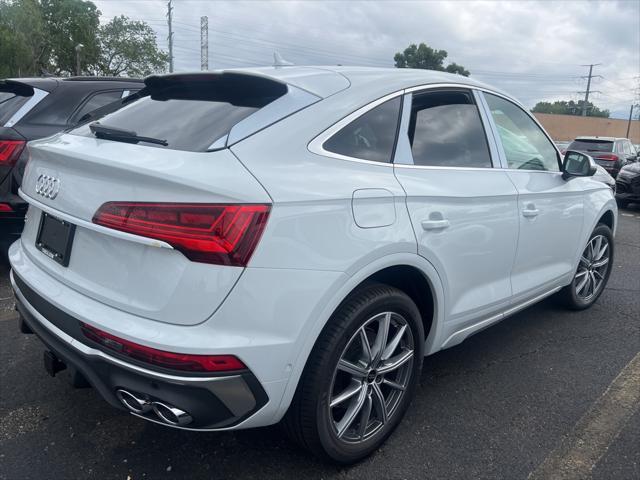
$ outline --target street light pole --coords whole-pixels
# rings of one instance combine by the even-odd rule
[[[81,74],[80,52],[84,46],[84,45],[80,43],[75,46],[76,56],[76,75],[80,76]]]

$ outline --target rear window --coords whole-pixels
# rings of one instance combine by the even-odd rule
[[[612,152],[614,143],[610,141],[594,140],[575,140],[569,146],[568,150],[574,150],[590,152]]]
[[[24,104],[28,101],[30,97],[17,95],[12,92],[4,92],[0,91],[0,126],[4,125]]]
[[[214,76],[158,77],[157,83],[147,87],[146,92],[150,94],[99,120],[101,125],[135,132],[139,136],[149,137],[167,141],[166,146],[139,141],[140,145],[188,151],[207,151],[214,142],[227,135],[233,126],[286,93],[287,86],[260,78],[228,74]],[[86,125],[77,129],[73,133],[92,136],[90,128]]]

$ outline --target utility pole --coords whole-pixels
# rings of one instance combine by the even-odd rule
[[[602,64],[589,64],[587,65],[580,65],[582,66],[589,67],[589,72],[588,76],[580,78],[587,78],[588,80],[586,90],[587,91],[578,93],[585,93],[585,98],[582,107],[582,116],[587,116],[587,103],[589,98],[591,83],[591,79],[595,76],[592,75],[593,67]],[[601,77],[600,75],[596,75],[596,77]]]
[[[208,71],[208,16],[202,16],[201,19],[201,71]]]
[[[81,75],[81,68],[80,53],[84,45],[80,43],[79,43],[75,46],[76,58],[76,75],[79,76]]]
[[[167,6],[168,33],[169,57],[169,72],[172,73],[174,67],[173,46],[173,42],[172,19],[172,10],[173,12],[172,0],[169,0]]]
[[[633,113],[634,105],[633,103],[630,108],[630,111],[629,116],[627,129],[625,138],[629,138],[630,129],[631,125],[632,117]]]

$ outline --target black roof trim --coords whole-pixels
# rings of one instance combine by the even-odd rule
[[[106,76],[102,77],[94,76],[75,76],[73,77],[58,77],[59,80],[66,81],[99,81],[120,82],[139,83],[143,83],[145,80],[139,78],[119,77],[112,77]]]

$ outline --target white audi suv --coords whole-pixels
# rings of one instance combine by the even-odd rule
[[[611,188],[591,178],[596,168],[590,156],[569,150],[563,159],[547,134],[523,106],[505,94],[469,78],[425,70],[289,66],[148,77],[143,88],[120,109],[74,129],[29,144],[30,155],[20,194],[29,205],[24,234],[10,249],[11,275],[23,332],[36,334],[46,346],[45,365],[51,376],[67,368],[75,385],[91,384],[109,403],[145,420],[182,429],[205,431],[247,428],[282,423],[293,438],[318,455],[340,463],[356,462],[376,449],[401,421],[418,384],[423,357],[461,343],[465,338],[552,294],[571,309],[588,308],[600,297],[611,271],[617,211]]]

